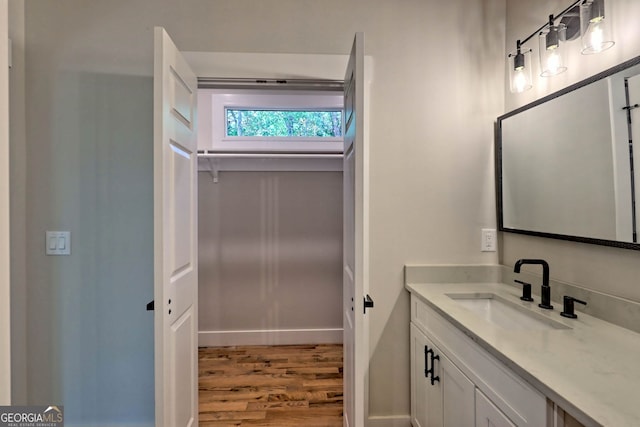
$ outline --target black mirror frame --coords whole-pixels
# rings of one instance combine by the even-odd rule
[[[569,93],[594,82],[608,77],[629,68],[640,64],[640,56],[638,56],[606,70],[593,76],[530,103],[498,117],[495,123],[495,163],[496,206],[498,231],[541,237],[584,243],[614,247],[635,250],[640,250],[640,243],[625,242],[577,236],[558,234],[504,227],[503,220],[502,165],[502,121],[507,118]]]

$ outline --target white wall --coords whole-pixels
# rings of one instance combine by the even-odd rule
[[[496,253],[480,253],[480,228],[495,226],[493,171],[493,121],[503,110],[504,0],[403,1],[367,0],[275,0],[263,3],[252,0],[219,1],[119,0],[98,3],[78,0],[40,0],[26,3],[28,148],[27,177],[27,254],[29,293],[29,398],[31,402],[59,401],[64,404],[70,425],[92,419],[103,424],[125,420],[153,422],[152,317],[142,309],[152,297],[151,105],[152,26],[164,25],[182,50],[199,51],[348,54],[355,30],[366,32],[366,54],[373,57],[375,72],[371,88],[370,135],[371,200],[370,229],[371,257],[370,292],[377,304],[371,315],[370,415],[407,415],[409,411],[409,298],[403,287],[404,263],[496,263]],[[49,259],[42,254],[42,235],[47,228],[71,229],[74,251],[72,257]]]
[[[501,264],[512,265],[518,258],[543,258],[550,262],[552,278],[578,284],[592,289],[640,302],[640,287],[637,280],[640,275],[640,252],[628,250],[503,233],[501,249]],[[640,14],[640,2],[633,0],[608,0],[607,4],[607,19],[613,19],[616,46],[600,54],[584,56],[580,54],[579,40],[567,43],[565,51],[570,53],[566,63],[569,68],[564,74],[551,78],[539,78],[534,67],[534,88],[522,94],[512,94],[506,91],[505,106],[508,111],[581,80],[640,54],[640,28],[637,24],[637,18]],[[513,50],[516,39],[522,39],[541,25],[549,14],[559,12],[567,6],[567,2],[558,0],[507,0],[506,41],[505,51]],[[533,51],[534,64],[537,65],[537,52]],[[537,49],[536,44],[526,46]]]
[[[26,32],[26,108],[27,119],[26,178],[27,354],[27,395],[29,404],[63,404],[68,425],[153,424],[154,409],[153,352],[153,314],[145,311],[145,304],[153,299],[153,227],[152,78],[147,75],[101,70],[121,61],[116,55],[88,59],[87,63],[95,66],[92,70],[71,66],[66,59],[68,37],[92,51],[92,43],[76,34],[85,31],[84,4],[45,2],[25,2]],[[44,255],[43,232],[53,230],[71,230],[72,256],[49,257]],[[152,51],[150,32],[145,47]],[[82,59],[85,52],[80,48],[77,53]]]
[[[26,183],[27,177],[26,166],[25,69],[25,31],[24,0],[9,0],[9,33],[12,40],[12,67],[10,71],[10,114],[11,118],[10,135],[11,225],[11,315],[12,341],[11,345],[12,359],[12,404],[25,405],[27,398],[27,333],[26,270],[26,217]]]
[[[8,59],[9,55],[8,48],[9,44],[8,37],[8,4],[6,0],[0,0],[0,148],[0,192],[0,233],[5,236],[10,233],[9,174],[9,69]],[[0,243],[0,349],[0,400],[0,405],[7,405],[11,403],[11,344],[10,277],[10,248],[9,241],[5,238]]]

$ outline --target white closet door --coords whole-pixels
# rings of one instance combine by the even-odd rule
[[[197,170],[196,123],[197,78],[163,28],[155,28],[154,75],[154,185],[155,339],[156,427],[185,427],[198,425],[197,352]]]
[[[364,185],[365,181],[364,140],[364,33],[356,33],[345,76],[344,103],[345,121],[343,178],[344,210],[343,244],[344,254],[343,282],[344,336],[344,425],[352,427],[364,427],[367,414],[367,402],[365,385],[367,381],[369,356],[368,341],[368,330],[364,305],[365,287],[364,278],[366,258],[365,196]]]

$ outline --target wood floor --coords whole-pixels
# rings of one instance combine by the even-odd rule
[[[199,426],[268,426],[341,427],[343,423],[343,350],[341,345],[295,345],[291,346],[256,346],[205,348],[199,348]]]

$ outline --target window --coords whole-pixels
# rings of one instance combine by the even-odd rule
[[[287,138],[334,138],[342,136],[342,112],[337,110],[326,110],[319,111],[284,109],[273,110],[259,109],[226,108],[226,137],[264,137]]]
[[[264,153],[275,152],[298,153],[341,153],[343,149],[343,92],[291,90],[227,89],[199,89],[198,94],[199,121],[198,126],[199,150],[219,152],[251,152]]]

